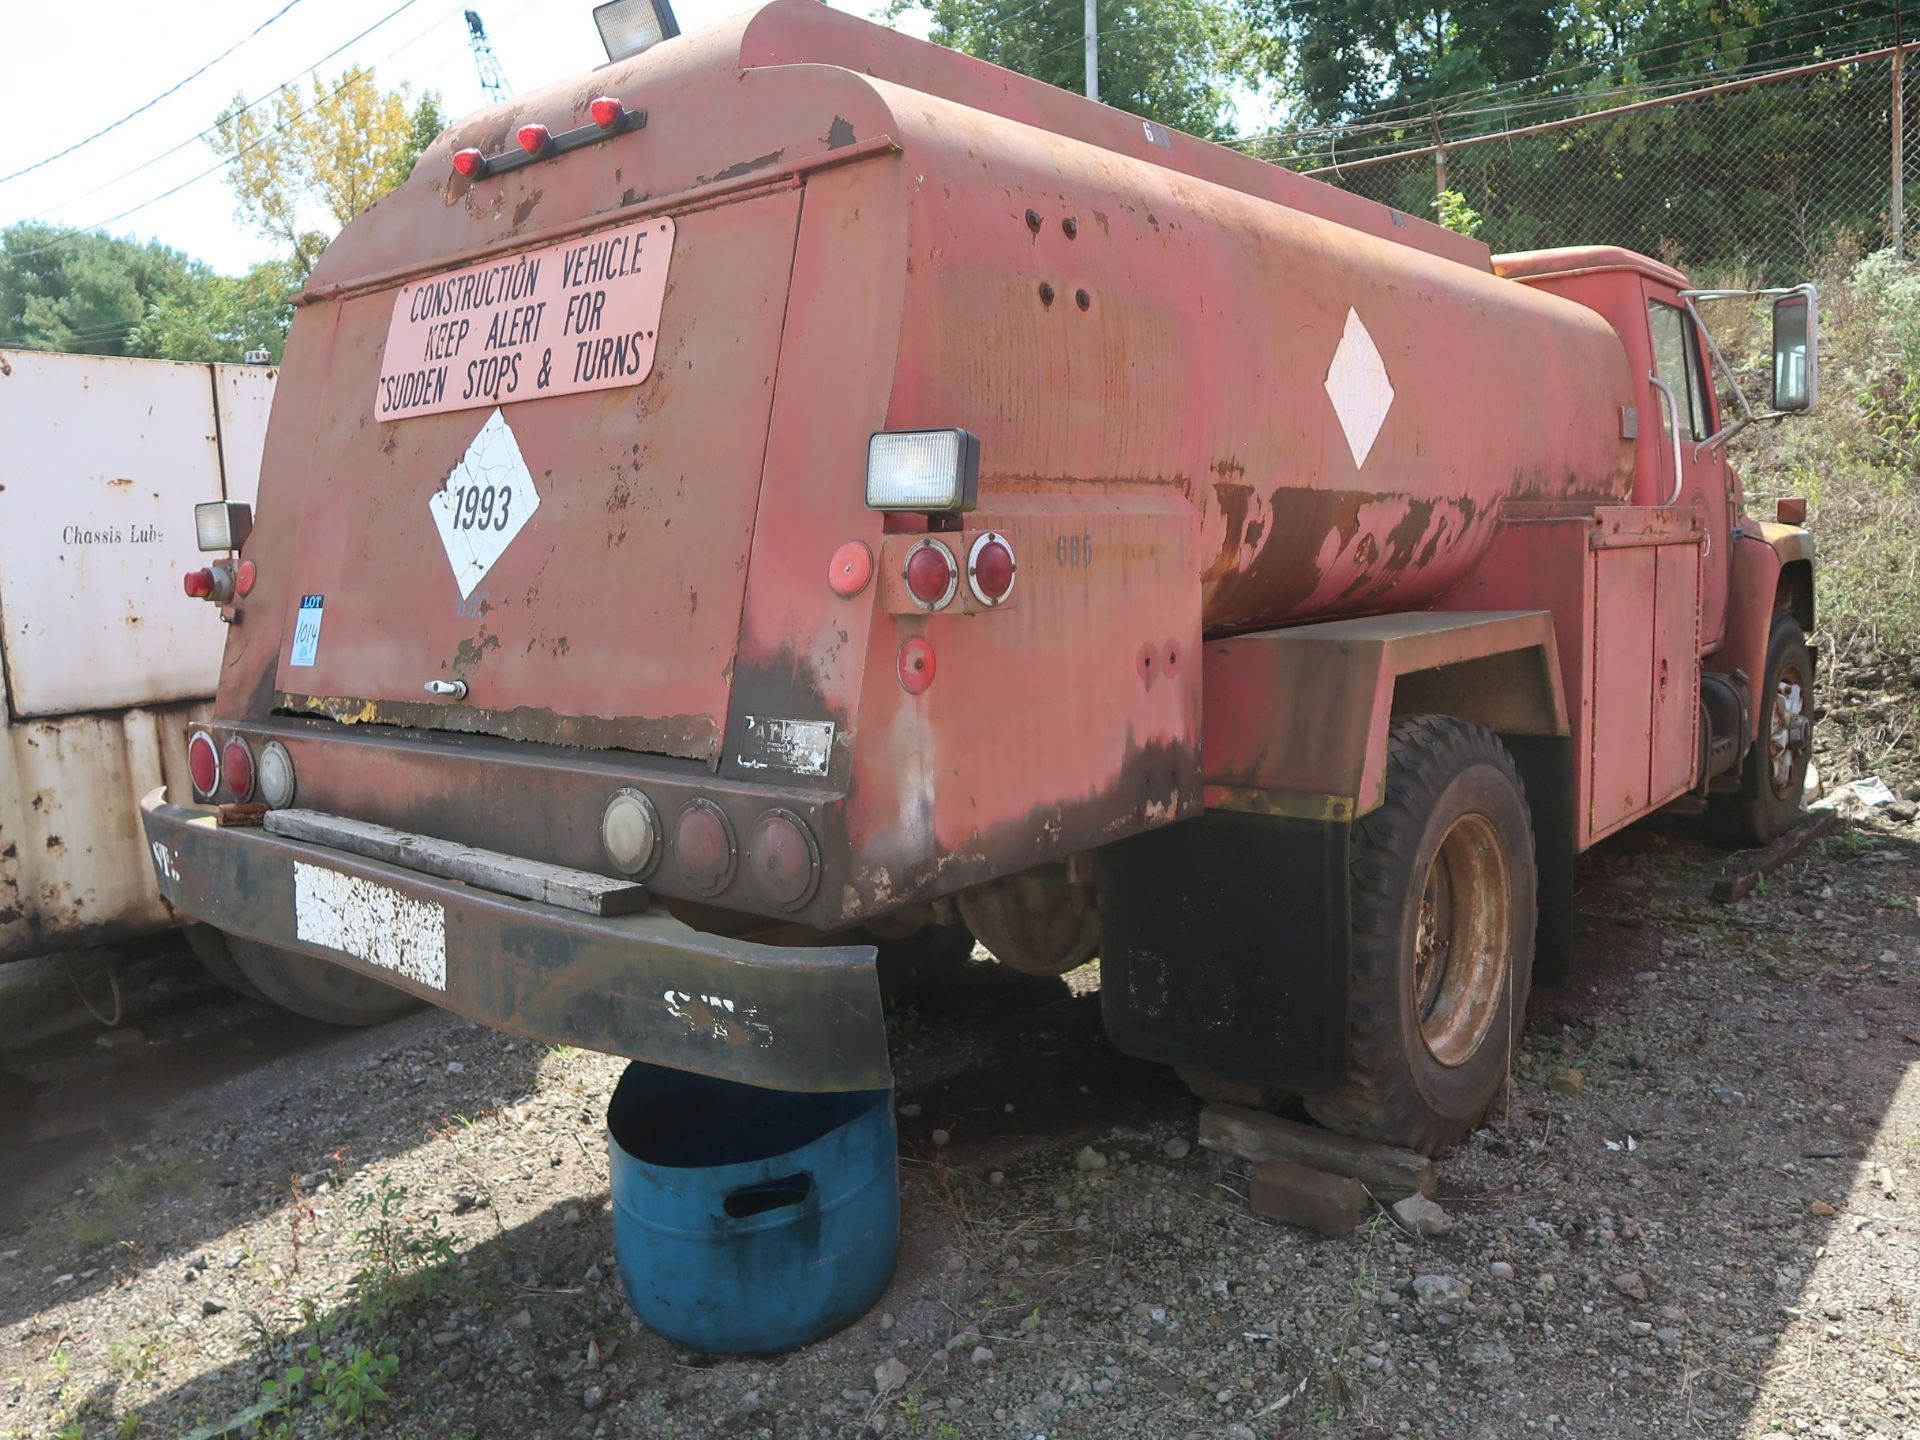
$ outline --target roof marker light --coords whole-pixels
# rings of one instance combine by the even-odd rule
[[[487,170],[487,159],[478,148],[465,148],[454,153],[451,161],[454,171],[465,179],[472,180],[483,177]]]
[[[626,108],[620,99],[608,96],[600,96],[590,101],[589,110],[593,123],[603,129],[612,130],[621,124],[626,114]]]
[[[551,134],[545,124],[531,123],[519,127],[516,133],[516,140],[520,148],[528,154],[536,157],[546,152],[552,144]]]

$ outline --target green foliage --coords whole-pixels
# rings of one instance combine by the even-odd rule
[[[141,329],[151,306],[190,295],[212,275],[207,266],[159,243],[107,237],[33,222],[21,222],[0,232],[0,345],[101,355],[150,356],[158,353]]]
[[[280,359],[293,310],[288,297],[298,289],[302,279],[290,261],[260,262],[241,277],[209,276],[180,294],[165,296],[154,303],[136,336],[147,353],[174,360],[240,362],[250,351],[265,349],[276,364]]]
[[[278,1379],[262,1382],[262,1395],[290,1414],[308,1402],[322,1410],[329,1430],[357,1427],[373,1406],[388,1402],[387,1387],[397,1375],[401,1364],[397,1354],[358,1347],[345,1360],[325,1353],[318,1342],[309,1342],[305,1352],[306,1364],[287,1368]],[[294,1426],[289,1421],[281,1427],[290,1434]]]
[[[1736,441],[1733,455],[1756,513],[1770,517],[1773,495],[1805,495],[1819,550],[1815,567],[1818,625],[1836,653],[1877,650],[1910,655],[1920,651],[1920,548],[1913,545],[1911,517],[1920,469],[1920,268],[1883,251],[1854,261],[1842,251],[1815,275],[1820,289],[1821,394],[1814,414],[1756,428]],[[1762,306],[1732,325],[1720,312],[1707,316],[1735,368],[1748,378],[1748,394],[1763,396],[1770,337]]]
[[[1460,234],[1471,236],[1479,234],[1483,221],[1481,214],[1469,204],[1465,196],[1457,190],[1449,189],[1440,192],[1434,203],[1438,221],[1445,228]]]
[[[237,200],[237,216],[289,247],[292,263],[303,276],[318,258],[329,237],[310,223],[322,214],[338,229],[404,180],[423,149],[444,125],[437,95],[429,91],[409,108],[407,89],[381,91],[370,68],[354,66],[329,84],[315,74],[306,97],[290,86],[276,93],[271,106],[248,106],[242,96],[218,118],[210,145],[229,162],[225,174]]]
[[[1424,124],[1426,103],[1493,84],[1525,79],[1547,69],[1555,48],[1557,8],[1531,0],[1465,0],[1453,7],[1393,3],[1389,0],[1252,0],[1253,14],[1266,39],[1270,63],[1287,75],[1287,89],[1303,122],[1317,124],[1363,116],[1386,107],[1419,109],[1415,123]]]
[[[354,1235],[363,1263],[352,1283],[364,1309],[379,1314],[432,1292],[444,1282],[455,1257],[451,1239],[441,1232],[437,1215],[423,1221],[407,1212],[408,1191],[383,1174],[372,1190],[359,1192],[349,1203],[349,1211],[360,1223]]]
[[[396,156],[389,172],[389,189],[395,188],[407,179],[420,156],[446,127],[447,121],[436,92],[424,93],[410,113],[408,138]]]
[[[1233,0],[1102,0],[1099,12],[1099,98],[1107,104],[1202,137],[1221,138],[1231,134],[1230,91],[1252,42]],[[1084,7],[1080,0],[930,0],[895,0],[892,16],[923,7],[932,17],[932,40],[1073,92],[1084,88]]]

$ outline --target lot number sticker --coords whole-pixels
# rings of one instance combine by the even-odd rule
[[[296,620],[289,663],[293,666],[313,666],[315,662],[323,615],[324,595],[302,596]]]

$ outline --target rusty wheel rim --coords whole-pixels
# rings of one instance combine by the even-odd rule
[[[1807,687],[1798,666],[1789,664],[1783,668],[1777,679],[1769,717],[1768,735],[1769,779],[1776,797],[1784,798],[1792,792],[1794,775],[1809,745],[1810,729],[1806,712]]]
[[[1470,813],[1453,822],[1430,862],[1422,889],[1414,938],[1411,974],[1412,1000],[1423,1043],[1438,1063],[1451,1068],[1463,1064],[1478,1051],[1493,1023],[1510,978],[1512,893],[1509,871],[1497,831],[1486,817]]]

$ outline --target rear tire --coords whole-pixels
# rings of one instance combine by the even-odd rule
[[[266,997],[249,981],[236,962],[227,944],[227,936],[204,924],[191,924],[183,931],[184,938],[196,957],[213,978],[226,988],[249,999],[264,1001]]]
[[[408,993],[373,980],[343,966],[282,950],[259,942],[201,927],[206,939],[190,940],[202,961],[214,975],[240,991],[303,1016],[337,1025],[358,1027],[380,1023],[418,1007],[422,1003]],[[224,973],[230,968],[239,983]]]
[[[1384,803],[1354,826],[1350,863],[1352,916],[1346,1078],[1334,1091],[1303,1097],[1306,1108],[1321,1124],[1348,1134],[1435,1155],[1461,1139],[1478,1123],[1502,1090],[1522,1025],[1532,969],[1536,921],[1536,871],[1529,809],[1514,760],[1491,730],[1450,717],[1418,716],[1398,719],[1391,728]]]
[[[1772,619],[1762,697],[1769,710],[1759,717],[1759,732],[1742,765],[1739,789],[1735,792],[1709,796],[1707,822],[1710,835],[1718,841],[1742,848],[1762,846],[1779,836],[1796,822],[1803,801],[1806,774],[1812,751],[1811,722],[1814,706],[1814,671],[1812,657],[1799,622],[1790,614],[1778,613]]]

